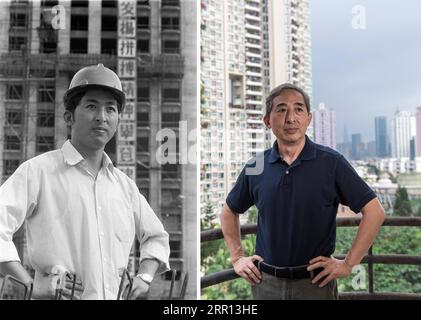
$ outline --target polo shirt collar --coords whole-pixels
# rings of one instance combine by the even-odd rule
[[[316,156],[316,150],[314,142],[313,142],[309,139],[307,135],[306,134],[305,139],[306,139],[304,148],[303,149],[298,157],[298,159],[303,160],[311,160],[315,158]],[[281,159],[278,149],[277,141],[275,140],[273,146],[270,151],[269,158],[269,163],[274,163]]]
[[[303,160],[311,160],[315,158],[316,158],[316,147],[314,142],[309,139],[307,135],[304,137],[306,138],[306,142],[304,147],[302,151],[299,156],[300,159]]]
[[[278,148],[277,141],[276,139],[270,151],[269,158],[269,163],[274,163],[281,159],[280,155],[278,151]]]
[[[84,160],[83,156],[77,151],[75,147],[71,144],[70,140],[66,140],[61,149],[63,156],[65,164],[66,163],[69,165],[73,166],[78,164]],[[108,155],[104,152],[103,151],[102,166],[102,167],[110,169],[112,172],[114,167],[111,160]]]

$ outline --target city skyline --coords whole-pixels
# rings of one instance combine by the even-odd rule
[[[388,127],[397,110],[405,110],[415,113],[416,107],[421,106],[421,79],[419,75],[421,71],[421,64],[417,63],[421,54],[421,34],[416,30],[421,30],[421,21],[417,15],[421,10],[421,3],[413,1],[398,2],[394,0],[383,1],[375,0],[369,1],[365,0],[357,2],[349,0],[339,2],[330,0],[324,1],[310,0],[312,35],[313,87],[314,110],[321,101],[336,112],[337,121],[336,134],[338,143],[343,142],[344,125],[346,124],[349,138],[353,133],[361,133],[363,141],[375,141],[374,117],[379,116],[387,117]]]

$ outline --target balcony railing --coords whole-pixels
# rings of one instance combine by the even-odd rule
[[[339,298],[343,300],[357,300],[355,299],[368,300],[399,299],[410,299],[421,300],[421,294],[386,292],[374,292],[374,264],[397,264],[416,265],[421,266],[421,255],[407,255],[401,254],[379,255],[374,255],[371,247],[366,255],[363,259],[361,263],[368,263],[368,292],[343,292],[339,293]],[[201,277],[201,289],[208,287],[227,281],[233,280],[239,277],[232,268]],[[421,227],[421,218],[417,217],[387,217],[382,226],[405,227]],[[201,243],[218,240],[223,238],[222,229],[213,229],[201,232]],[[336,219],[337,227],[354,227],[359,225],[361,218],[355,218],[341,217]],[[257,228],[257,224],[247,224],[241,226],[241,236],[256,234]],[[336,258],[340,259],[344,259],[345,255],[337,255]]]

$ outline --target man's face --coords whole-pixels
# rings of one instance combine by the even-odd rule
[[[271,128],[278,141],[284,144],[294,144],[305,138],[306,131],[311,121],[312,115],[307,110],[304,98],[301,93],[291,89],[284,90],[273,100],[271,113],[264,116],[264,121],[267,127]]]
[[[117,102],[113,95],[106,90],[98,89],[91,89],[86,92],[75,109],[72,118],[72,143],[89,149],[97,149],[104,148],[116,132],[119,121],[119,116]]]

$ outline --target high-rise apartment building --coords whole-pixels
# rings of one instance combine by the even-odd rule
[[[271,88],[285,82],[289,82],[302,87],[312,100],[311,38],[309,0],[268,0],[269,4],[269,17],[268,21],[269,25],[270,71],[270,82]]]
[[[263,34],[262,5],[260,1],[254,0],[229,0],[223,1],[203,0],[201,4],[201,82],[202,90],[201,121],[201,203],[203,208],[208,201],[213,204],[215,210],[219,210],[225,201],[226,194],[232,187],[240,171],[247,160],[258,153],[264,150],[265,132],[263,121],[263,89],[264,85],[263,64]]]
[[[397,158],[410,158],[411,154],[411,139],[414,139],[416,132],[416,124],[415,117],[408,111],[397,111],[393,120],[392,121],[392,134],[393,132],[392,141],[392,157]]]
[[[185,298],[196,298],[196,165],[190,161],[182,161],[181,146],[188,146],[187,135],[196,129],[196,75],[197,61],[196,20],[197,2],[193,0],[121,1],[0,1],[0,56],[0,170],[3,181],[24,161],[41,153],[60,147],[70,134],[63,119],[64,108],[62,98],[75,72],[84,66],[101,63],[121,74],[117,57],[121,49],[131,53],[134,61],[132,83],[123,82],[123,88],[133,99],[133,103],[126,106],[127,112],[133,112],[134,130],[125,132],[132,135],[134,143],[132,158],[136,170],[131,173],[139,188],[163,223],[170,236],[171,255],[170,260],[171,268],[177,270],[177,279],[182,278],[186,271],[191,273]],[[156,156],[162,144],[172,137],[157,138],[164,127],[172,132],[177,142],[176,163],[160,164]],[[135,19],[134,28],[127,31],[134,37],[131,43],[120,41],[124,26],[119,23],[122,10],[129,10]],[[167,297],[171,278],[156,276],[156,281],[151,290],[151,298]],[[119,156],[117,142],[114,137],[106,147],[106,151],[115,164]],[[130,265],[133,273],[138,264],[139,246],[137,240],[133,247]],[[20,232],[15,238],[20,253],[25,263],[24,233]]]
[[[268,4],[268,25],[269,53],[270,87],[271,89],[283,83],[288,82],[299,86],[309,95],[311,107],[313,103],[312,90],[311,43],[310,14],[309,0],[267,0]],[[312,138],[313,136],[313,125],[310,125],[307,130],[307,134]],[[275,140],[275,136],[271,135],[271,142]],[[267,140],[267,146],[272,145]]]
[[[362,141],[362,139],[361,134],[352,134],[351,137],[351,158],[354,160],[359,160],[362,158],[364,150],[364,144]]]
[[[313,111],[314,141],[317,143],[336,149],[336,125],[335,112],[327,107],[326,107],[324,103],[320,103],[317,110]]]
[[[387,118],[383,116],[378,116],[380,117],[375,117],[375,134],[376,152],[376,156],[382,158],[386,157],[389,155],[388,148],[388,144],[387,123]]]
[[[270,146],[270,131],[265,128],[262,120],[265,110],[265,98],[274,85],[288,81],[301,85],[311,96],[311,74],[309,13],[307,1],[238,0],[201,0],[201,7],[201,127],[201,207],[205,207],[206,203],[211,203],[218,212],[224,204],[226,195],[232,187],[246,161],[258,153]]]

